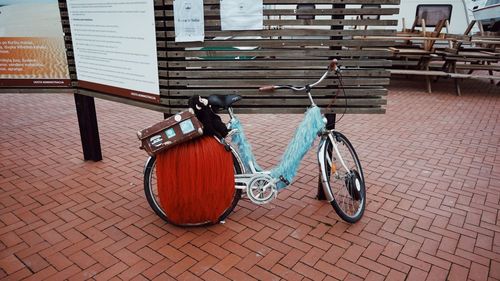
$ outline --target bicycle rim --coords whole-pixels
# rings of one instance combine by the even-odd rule
[[[168,218],[167,214],[163,209],[161,205],[158,193],[158,187],[156,175],[156,157],[151,157],[147,160],[144,172],[144,189],[146,198],[150,206],[157,215],[165,221],[169,223],[172,223]],[[242,189],[236,189],[231,204],[221,215],[218,220],[221,221],[225,219],[233,210],[236,206],[238,202],[241,197]],[[235,174],[241,174],[242,170],[233,153],[233,163]],[[211,223],[204,222],[197,224],[192,225],[203,225]]]
[[[333,196],[332,206],[338,215],[344,220],[350,223],[357,222],[362,216],[364,212],[366,202],[366,194],[364,178],[360,162],[353,147],[346,137],[340,133],[334,132],[331,138],[328,139],[324,155],[327,174],[327,184]],[[336,143],[340,157],[337,154],[331,142],[332,140]],[[341,157],[348,169],[342,165]]]

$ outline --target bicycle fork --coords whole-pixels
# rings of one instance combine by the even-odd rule
[[[321,133],[321,139],[318,150],[317,154],[318,162],[321,172],[322,184],[323,190],[328,202],[332,202],[334,200],[334,196],[331,190],[328,186],[328,172],[332,173],[336,173],[337,168],[332,160],[333,154],[339,160],[345,171],[349,171],[349,169],[344,161],[340,152],[339,151],[338,146],[334,138],[333,131],[326,130]],[[333,147],[331,153],[326,152],[327,147],[328,139]],[[331,171],[327,171],[327,167],[331,167]],[[325,157],[326,154],[329,157]]]

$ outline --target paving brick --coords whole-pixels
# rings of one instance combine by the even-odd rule
[[[464,235],[463,234],[460,238],[458,245],[458,248],[460,248],[466,251],[473,252],[473,251],[475,244],[475,239]]]
[[[176,264],[172,266],[165,271],[171,276],[174,277],[178,276],[191,267],[195,264],[196,264],[196,260],[193,259],[189,257],[186,257],[180,261],[175,263]]]
[[[436,266],[432,266],[430,271],[427,277],[426,281],[442,281],[446,280],[449,272],[449,270],[446,270],[442,268]]]
[[[406,279],[408,281],[414,281],[425,280],[427,276],[428,273],[427,272],[422,270],[415,267],[413,267],[408,275]]]
[[[403,273],[396,270],[391,269],[389,273],[386,277],[386,280],[391,281],[403,281],[405,280],[407,275]]]
[[[82,251],[80,251],[68,257],[71,261],[80,267],[80,268],[85,269],[96,263],[96,260]]]
[[[449,280],[458,281],[463,280],[467,280],[468,272],[470,271],[466,268],[455,264],[453,264],[449,273],[448,278]]]
[[[449,270],[451,264],[450,262],[439,258],[433,255],[430,255],[423,252],[420,252],[417,257],[420,260],[436,266],[440,267],[444,269]]]
[[[360,266],[352,263],[343,259],[340,259],[336,264],[336,265],[344,270],[353,274],[364,279],[368,275],[369,271],[363,267]]]
[[[421,248],[422,244],[414,241],[408,240],[406,244],[404,246],[401,252],[407,255],[415,257],[417,255]],[[422,240],[423,242],[423,239]]]
[[[387,246],[385,247],[383,252],[382,254],[386,256],[394,259],[397,258],[397,257],[403,248],[403,246],[397,243],[393,242],[389,242]]]
[[[292,280],[296,281],[303,280],[304,278],[304,276],[299,274],[296,272],[290,269],[285,267],[280,264],[276,264],[271,270],[271,272],[285,280]],[[244,280],[242,279],[237,279],[240,280]]]
[[[346,271],[332,264],[328,263],[325,262],[321,260],[322,261],[317,262],[314,267],[315,268],[319,270],[328,275],[340,280],[345,279],[348,274]]]
[[[188,271],[185,271],[184,273],[177,277],[177,280],[193,280],[191,281],[200,280],[204,280],[194,275]]]
[[[72,265],[73,262],[63,255],[60,253],[58,252],[46,258],[49,263],[53,265],[56,269],[60,271],[69,266]]]
[[[366,280],[375,281],[380,281],[385,280],[385,277],[384,276],[379,274],[372,271],[368,274],[368,275],[366,279]]]
[[[404,263],[394,259],[389,258],[383,255],[379,257],[377,261],[382,264],[386,266],[401,272],[407,273],[409,272],[411,267],[408,265]]]
[[[500,279],[500,262],[495,261],[491,261],[491,265],[489,275],[490,276],[493,278]]]
[[[233,280],[257,280],[246,273],[241,271],[236,268],[231,268],[225,275],[228,279]]]
[[[142,260],[138,262],[131,266],[120,274],[121,275],[117,276],[123,280],[130,280],[132,279],[146,270],[152,266],[150,263],[144,260]]]
[[[382,252],[383,252],[385,248],[383,246],[376,243],[371,243],[366,249],[363,253],[363,256],[368,258],[372,260],[377,260],[377,259]]]
[[[49,262],[48,264],[47,261],[38,254],[35,254],[28,257],[22,259],[22,262],[33,272],[38,272],[45,268],[49,266]]]
[[[106,267],[110,267],[115,264],[119,262],[119,259],[118,259],[109,253],[105,250],[100,250],[92,255],[93,260],[94,259],[101,264]]]
[[[232,280],[236,279],[335,280],[406,280],[425,278],[429,280],[500,279],[500,231],[499,224],[500,195],[495,192],[500,174],[497,161],[499,106],[498,91],[486,81],[462,81],[462,97],[451,96],[447,83],[436,83],[433,95],[423,95],[417,80],[391,85],[387,113],[383,115],[345,115],[337,127],[354,143],[361,158],[367,181],[368,206],[363,219],[353,226],[342,222],[328,203],[314,200],[317,183],[317,168],[314,152],[307,155],[293,185],[281,192],[272,205],[256,206],[243,199],[224,225],[196,228],[184,228],[168,225],[155,216],[144,199],[141,174],[145,156],[137,147],[135,132],[163,118],[161,113],[96,99],[104,160],[98,163],[82,161],[73,96],[68,95],[2,95],[0,107],[0,129],[0,191],[0,279],[12,280],[33,279],[83,280],[94,278],[109,280],[125,279],[140,280]],[[241,115],[260,163],[269,167],[275,165],[302,115]]]
[[[215,271],[223,275],[224,274],[230,269],[236,265],[237,264],[238,264],[241,259],[240,257],[234,254],[230,254],[216,264],[213,268]],[[270,264],[274,264],[275,260],[274,262],[270,262]]]
[[[489,264],[489,259],[485,257],[469,252],[465,251],[461,249],[457,249],[455,253],[456,255],[464,258],[470,261],[474,261],[481,264],[488,266]]]
[[[12,255],[10,255],[0,260],[0,268],[8,274],[11,274],[16,272],[24,268],[25,266],[16,256]]]
[[[81,272],[81,270],[78,266],[74,265],[71,266],[66,268],[54,274],[47,278],[47,280],[67,280],[71,277]]]
[[[358,259],[362,254],[365,248],[358,245],[351,245],[353,246],[349,247],[342,257],[347,260],[351,261],[352,262],[356,262]]]
[[[304,264],[300,262],[298,262],[293,268],[294,271],[313,280],[322,280],[325,278],[325,274],[322,272]]]
[[[430,239],[425,239],[425,240],[422,246],[421,251],[431,255],[435,255],[439,246],[440,243],[437,241]]]
[[[458,243],[458,241],[447,237],[443,237],[439,246],[439,249],[446,252],[453,254],[454,253]]]
[[[332,245],[328,251],[323,255],[322,259],[330,263],[336,264],[335,263],[338,261],[345,251],[346,250],[342,248],[335,245]]]
[[[487,266],[481,265],[477,263],[473,262],[470,269],[469,274],[469,278],[476,281],[480,281],[487,280],[488,278],[488,272],[489,268]]]

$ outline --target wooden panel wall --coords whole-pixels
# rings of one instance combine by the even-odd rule
[[[392,15],[398,13],[399,0],[264,0],[264,30],[252,31],[220,31],[219,0],[204,0],[205,24],[205,42],[175,43],[173,20],[173,0],[155,0],[155,7],[161,100],[162,105],[172,112],[176,112],[185,107],[186,100],[190,95],[229,94],[236,93],[244,96],[243,100],[236,104],[237,111],[249,113],[302,113],[309,104],[307,95],[283,90],[272,93],[261,93],[257,90],[261,85],[284,84],[303,85],[314,81],[325,71],[330,59],[337,58],[343,69],[343,84],[333,77],[328,79],[313,92],[316,103],[329,112],[342,113],[383,113],[387,92],[384,86],[388,84],[390,74],[385,68],[390,66],[388,47],[395,43],[387,40],[365,40],[362,36],[375,35],[395,35],[396,20],[374,19],[377,15]],[[69,54],[71,58],[71,37],[65,1],[59,0]],[[316,10],[296,10],[297,3],[316,4]],[[327,109],[340,86],[345,92],[340,91],[334,105]],[[361,4],[380,4],[381,7],[361,8]],[[70,69],[74,79],[74,61],[70,58]],[[299,19],[297,15],[306,16],[311,19]],[[372,15],[369,20],[360,15]],[[357,26],[357,29],[350,29],[345,26]]]

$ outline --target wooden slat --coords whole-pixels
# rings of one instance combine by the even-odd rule
[[[160,67],[179,68],[201,68],[201,67],[213,69],[291,69],[305,69],[309,70],[316,69],[325,69],[325,62],[324,58],[319,60],[278,60],[280,61],[272,60],[221,60],[215,61],[203,60],[181,61],[175,61],[161,62]],[[337,62],[341,67],[387,67],[391,66],[391,61],[389,60],[378,59],[366,60],[342,59]]]
[[[285,9],[264,9],[263,14],[265,16],[286,16],[309,15],[391,15],[400,13],[398,8],[338,8],[336,9],[313,9],[309,10]],[[204,6],[204,16],[220,16],[219,10],[212,10],[212,7]],[[168,10],[164,12],[166,17],[173,17],[173,10]]]
[[[180,79],[170,78],[168,81],[171,87],[181,86],[205,88],[210,87],[219,87],[223,88],[232,87],[257,87],[270,84],[291,85],[305,85],[311,81],[308,79],[255,79],[220,79],[216,80],[204,79]],[[385,78],[343,78],[343,84],[347,86],[366,85],[387,85],[390,81]],[[340,85],[338,80],[330,79],[322,84],[325,86],[336,86]],[[160,85],[164,85],[167,81],[163,79],[160,79]]]
[[[263,24],[265,27],[270,26],[327,26],[393,26],[397,25],[397,20],[385,20],[363,19],[298,19],[264,19]],[[210,19],[205,19],[204,23],[206,27],[220,27],[220,20]],[[174,22],[171,20],[165,21],[163,25],[169,28],[174,28]]]
[[[338,58],[343,70],[343,84],[333,77],[328,79],[312,93],[317,104],[326,108],[334,94],[338,95],[336,102],[329,112],[342,113],[385,113],[387,90],[383,87],[389,83],[389,72],[383,69],[392,64],[387,58],[392,55],[385,47],[395,45],[395,40],[378,39],[365,40],[366,36],[395,36],[395,28],[388,28],[396,25],[398,21],[389,19],[343,19],[343,15],[390,15],[398,12],[399,0],[265,0],[264,5],[275,5],[276,9],[264,8],[264,29],[253,31],[220,31],[219,0],[204,0],[205,18],[205,42],[174,43],[172,0],[155,0],[155,13],[161,100],[161,105],[149,105],[83,89],[84,94],[113,100],[168,113],[174,113],[184,108],[186,98],[195,94],[206,95],[239,93],[245,98],[236,106],[236,113],[303,113],[310,100],[304,95],[286,89],[264,94],[257,91],[258,86],[270,84],[291,84],[302,85],[313,81],[322,73],[331,58]],[[298,3],[327,4],[382,4],[381,8],[329,8],[297,11],[294,7]],[[75,79],[74,60],[72,56],[71,34],[64,0],[59,0],[71,72]],[[316,19],[295,19],[299,15],[317,15]],[[345,26],[367,26],[360,29],[341,29]],[[216,37],[230,37],[235,39],[223,40],[212,40]],[[246,36],[263,39],[238,39],[238,36]],[[234,47],[256,47],[239,49]],[[218,50],[209,49],[223,47]]]
[[[205,36],[210,37],[224,37],[231,36],[235,37],[240,36],[259,36],[263,37],[280,36],[352,36],[387,36],[396,35],[394,30],[341,30],[319,29],[298,29],[289,28],[285,29],[261,30],[235,31],[205,31]],[[167,37],[171,38],[175,37],[175,31],[170,31],[166,33]]]
[[[257,107],[244,108],[238,107],[234,108],[234,113],[239,114],[300,114],[304,114],[307,107],[299,107],[295,108],[287,107],[268,107],[263,106],[256,108]],[[348,114],[384,114],[386,110],[381,107],[353,107],[349,108],[341,107],[334,107],[330,108],[322,108],[322,113]],[[165,112],[173,114],[185,109],[185,107],[172,107],[174,106],[168,108]]]
[[[269,78],[296,77],[311,77],[312,81],[313,82],[325,72],[324,70],[275,70],[271,71],[267,70],[220,70],[201,69],[197,70],[175,71],[160,71],[160,77],[187,78],[194,78],[198,79],[205,78],[210,79],[217,78],[221,79],[238,78],[245,78],[243,79],[261,77]],[[352,70],[342,70],[342,77],[389,77],[390,75],[389,71],[378,69],[357,69]]]
[[[179,51],[159,52],[160,57],[166,56],[170,58],[183,57],[181,58],[194,57],[201,58],[205,57],[208,58],[212,57],[231,56],[233,57],[246,56],[276,57],[281,58],[305,58],[303,59],[318,57],[374,57],[390,57],[391,53],[387,50],[340,50],[318,49],[284,49],[282,50],[263,50],[241,51],[211,51],[189,50]]]
[[[341,40],[318,39],[300,40],[287,39],[283,40],[261,39],[263,40],[221,40],[205,41],[202,45],[205,47],[250,47],[257,46],[260,48],[283,48],[290,47],[313,46],[323,46],[354,47],[363,46],[367,47],[390,46],[394,45],[394,41],[388,40],[355,40],[351,39]],[[188,48],[199,47],[201,44],[197,42],[175,43],[176,42],[167,41],[167,48]]]
[[[400,2],[400,0],[301,0],[300,2],[301,4],[305,3],[312,4],[349,4],[371,4],[398,5]],[[274,5],[297,4],[299,1],[289,0],[264,0],[263,3],[265,5],[269,5],[276,4]],[[220,3],[220,0],[204,0],[204,4],[216,5]],[[173,0],[164,0],[164,5],[173,5]],[[155,0],[155,6],[157,1],[158,2],[161,0]]]
[[[215,89],[169,89],[170,96],[189,96],[197,94],[205,96],[216,94],[234,94],[246,96],[270,97],[274,96],[287,97],[296,97],[304,94],[285,89],[274,91],[270,93],[265,93],[259,92],[257,88],[253,89]],[[366,97],[383,96],[387,95],[387,89],[380,87],[371,87],[367,88],[359,87],[354,88],[347,88],[341,89],[339,95],[351,97]],[[313,90],[312,95],[320,97],[327,95],[332,96],[339,90],[333,89],[318,88]]]
[[[244,98],[236,104],[233,105],[236,107],[255,107],[264,105],[271,107],[273,106],[278,107],[284,105],[291,107],[301,106],[306,107],[310,105],[310,100],[306,97],[301,99],[297,98],[276,98],[256,99]],[[348,99],[337,97],[334,104],[339,106],[343,106],[347,105],[347,107],[360,106],[386,105],[387,103],[386,99],[376,98]],[[332,102],[332,98],[331,97],[327,98],[316,98],[315,101],[316,104],[321,107],[330,105]],[[169,103],[173,106],[186,106],[186,98],[181,99],[170,99]],[[163,99],[164,101],[167,99]]]

